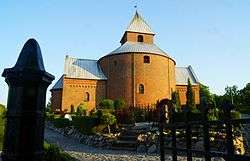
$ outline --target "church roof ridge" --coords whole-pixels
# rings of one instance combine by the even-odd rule
[[[152,30],[151,28],[138,12],[136,10],[136,12],[133,18],[127,28],[126,31],[134,32],[143,33],[151,34],[155,34]]]

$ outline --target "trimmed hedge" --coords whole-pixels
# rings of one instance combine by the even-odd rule
[[[71,121],[70,123],[69,119],[65,118],[57,118],[53,120],[53,123],[56,128],[64,128],[70,126],[71,126]]]
[[[72,124],[75,128],[79,129],[82,133],[89,134],[91,134],[96,133],[96,132],[94,128],[95,126],[99,125],[100,121],[98,118],[89,116],[76,116],[72,117]]]

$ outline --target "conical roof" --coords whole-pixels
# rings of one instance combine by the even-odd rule
[[[150,27],[138,12],[136,10],[136,12],[133,18],[127,28],[126,31],[135,32],[143,33],[154,34],[154,33]]]

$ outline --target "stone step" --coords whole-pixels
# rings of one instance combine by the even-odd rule
[[[123,140],[136,141],[137,140],[137,136],[135,135],[120,135],[118,138],[118,140]]]
[[[135,148],[137,146],[137,142],[133,141],[128,141],[118,140],[112,143],[112,147],[119,147],[123,148],[121,147],[128,148],[126,147],[131,148]]]
[[[135,151],[136,149],[136,147],[118,147],[112,146],[111,149],[114,150],[122,150],[131,151]]]

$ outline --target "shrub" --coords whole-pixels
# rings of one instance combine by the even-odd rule
[[[114,103],[114,107],[117,111],[117,109],[121,109],[125,107],[126,104],[124,100],[122,99],[117,99],[119,100],[115,100]]]
[[[114,104],[113,100],[109,99],[103,99],[99,104],[100,107],[104,109],[114,109]]]
[[[69,120],[70,119],[62,118],[56,118],[56,120],[55,118],[53,122],[55,127],[58,128],[64,128],[70,126],[71,126],[71,124]]]
[[[112,125],[116,123],[116,121],[117,121],[115,116],[110,113],[103,113],[103,115],[101,117],[101,122],[106,125],[107,125],[109,134],[110,134],[110,125]]]
[[[128,108],[123,108],[125,109],[117,110],[115,111],[115,115],[117,119],[117,122],[123,124],[134,124],[135,122],[134,117],[134,113]]]
[[[53,144],[49,144],[45,142],[44,145],[44,161],[76,161],[76,159],[75,159],[68,154],[62,151],[61,150],[59,147]]]
[[[49,121],[53,121],[55,118],[55,114],[53,113],[46,112],[46,120]]]
[[[87,134],[91,134],[95,133],[95,131],[94,127],[98,125],[99,123],[99,122],[98,118],[91,116],[74,116],[76,117],[72,117],[72,124],[75,128],[79,129],[82,133]]]
[[[87,112],[87,104],[85,103],[79,103],[81,104],[77,107],[76,114],[76,115],[81,116],[86,116]]]

